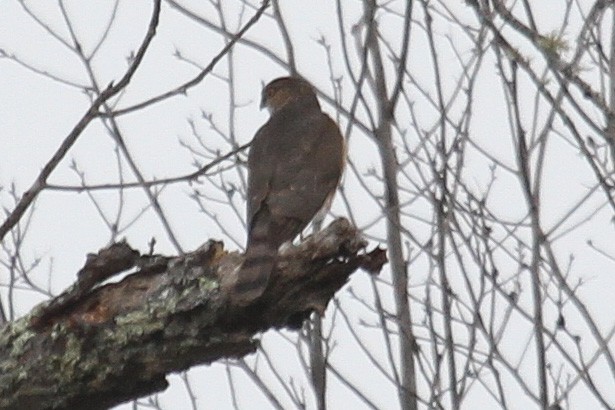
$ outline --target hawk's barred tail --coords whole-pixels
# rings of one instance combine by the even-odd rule
[[[278,245],[275,243],[271,243],[269,231],[269,212],[263,212],[256,219],[250,232],[245,258],[238,273],[237,281],[234,286],[234,298],[241,303],[247,303],[251,302],[260,296],[264,291],[267,285],[270,274],[274,267],[277,259]]]
[[[234,295],[237,300],[248,303],[259,297],[264,291],[267,285],[271,271],[273,270],[277,257],[277,249],[266,242],[258,242],[249,248],[244,261],[238,274],[238,279],[234,287]]]

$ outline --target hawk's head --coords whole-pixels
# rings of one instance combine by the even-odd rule
[[[318,101],[310,83],[302,79],[295,77],[282,77],[274,80],[264,87],[262,93],[261,108],[267,107],[272,114],[291,103],[300,102],[308,106],[314,105],[319,108]]]

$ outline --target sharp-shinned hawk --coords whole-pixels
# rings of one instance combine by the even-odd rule
[[[258,298],[266,288],[271,272],[275,266],[279,247],[284,243],[293,240],[309,223],[318,211],[331,201],[341,177],[345,160],[345,150],[343,138],[336,123],[322,111],[311,85],[305,80],[294,77],[283,77],[272,81],[262,91],[261,108],[268,107],[271,114],[270,118],[257,132],[252,142],[248,159],[248,182],[247,205],[248,236],[244,262],[239,270],[232,297],[238,304],[246,304]]]

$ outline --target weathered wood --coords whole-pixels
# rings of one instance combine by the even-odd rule
[[[358,267],[377,272],[386,261],[385,251],[378,249],[365,253],[366,243],[346,219],[338,219],[326,229],[300,243],[283,250],[278,264],[262,297],[249,306],[242,307],[231,305],[229,294],[243,256],[225,251],[221,242],[210,241],[195,251],[178,257],[140,255],[124,243],[115,244],[89,256],[76,284],[64,294],[36,308],[28,315],[0,328],[0,409],[101,409],[165,389],[167,374],[224,358],[240,357],[255,351],[257,334],[268,329],[285,327],[297,329],[313,310],[323,313],[329,301]],[[129,268],[136,270],[116,283],[98,284]]]

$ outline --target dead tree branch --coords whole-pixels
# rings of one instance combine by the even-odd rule
[[[323,312],[336,291],[342,287],[352,273],[361,267],[370,272],[377,272],[386,261],[385,252],[377,248],[365,253],[367,243],[346,219],[338,219],[327,228],[300,243],[283,250],[266,292],[252,305],[241,307],[231,305],[229,295],[242,257],[239,253],[225,251],[221,242],[211,240],[195,251],[182,256],[141,255],[124,243],[117,243],[89,256],[74,286],[53,300],[36,308],[28,315],[0,328],[0,408],[41,409],[101,409],[165,389],[167,374],[224,358],[240,357],[255,351],[258,333],[271,329],[285,328],[298,329],[312,311]],[[117,273],[135,270],[118,282],[99,285]]]

